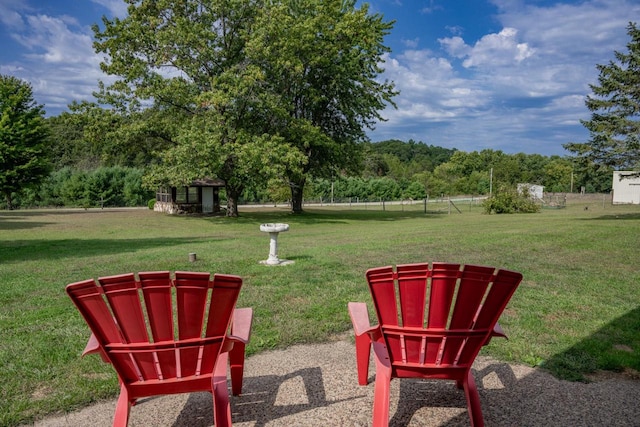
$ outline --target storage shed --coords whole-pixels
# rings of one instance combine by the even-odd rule
[[[612,194],[613,192],[612,203],[615,204],[640,204],[640,172],[636,171],[614,171],[613,173]]]
[[[173,214],[182,213],[215,213],[220,212],[219,190],[225,186],[225,181],[218,179],[205,178],[194,181],[187,186],[164,188],[157,189],[156,198],[156,202],[154,206],[154,211]]]

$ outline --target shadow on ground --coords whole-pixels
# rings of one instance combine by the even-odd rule
[[[594,217],[586,218],[581,219],[583,220],[591,221],[598,220],[640,220],[640,213],[626,213],[624,214],[618,214],[602,215]]]
[[[597,331],[579,342],[565,351],[555,355],[544,363],[543,367],[549,370],[558,377],[576,381],[586,381],[591,373],[604,369],[611,371],[624,372],[626,375],[640,379],[640,306],[613,320]]]
[[[284,350],[269,351],[250,357],[247,361],[243,394],[231,398],[234,427],[293,426],[371,426],[374,385],[358,386],[354,346],[348,338],[333,343],[294,346]],[[543,370],[521,365],[511,365],[480,356],[474,365],[474,374],[478,388],[486,426],[636,426],[640,417],[640,381],[618,378],[588,383],[562,381]],[[452,381],[396,380],[391,382],[390,426],[469,426],[464,394]],[[211,396],[208,392],[188,395],[175,395],[143,400],[131,410],[130,426],[184,426],[209,427],[213,424]],[[35,426],[110,426],[116,401],[108,401],[69,414],[40,421]]]
[[[247,422],[256,427],[266,426],[270,422],[319,408],[328,408],[334,404],[351,401],[359,397],[355,396],[337,400],[328,400],[325,386],[321,369],[317,367],[310,367],[282,375],[276,375],[245,378],[244,387],[245,392],[241,396],[232,398],[232,416],[234,424]],[[190,395],[185,407],[175,421],[174,426],[183,426],[206,427],[212,425],[212,399],[209,393],[195,393]],[[287,393],[286,397],[281,395],[278,390],[288,383],[293,383],[297,391],[293,394]],[[208,415],[195,424],[191,415],[190,407],[199,412]]]
[[[32,260],[54,260],[72,257],[79,258],[112,254],[135,252],[140,250],[181,245],[193,243],[209,242],[219,240],[211,237],[204,237],[200,238],[157,238],[135,239],[51,239],[15,240],[0,242],[0,262],[6,262]]]

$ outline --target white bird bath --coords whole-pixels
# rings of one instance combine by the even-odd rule
[[[289,224],[279,223],[266,223],[260,225],[260,231],[269,233],[270,239],[270,247],[268,260],[260,261],[260,263],[270,266],[291,264],[295,261],[287,260],[283,260],[279,259],[278,254],[277,241],[279,232],[284,232],[289,230]]]

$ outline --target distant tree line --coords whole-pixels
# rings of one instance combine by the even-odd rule
[[[369,201],[431,198],[456,195],[486,195],[504,185],[514,187],[518,183],[543,184],[547,192],[579,192],[584,185],[586,192],[608,192],[611,188],[611,168],[579,168],[572,158],[534,154],[510,154],[490,149],[468,152],[440,147],[413,140],[403,141],[395,140],[361,143],[359,165],[353,172],[337,174],[332,178],[316,177],[309,180],[304,191],[304,200],[324,201],[337,200]],[[66,206],[84,207],[145,206],[155,191],[143,185],[144,176],[150,165],[158,164],[157,150],[168,143],[163,137],[161,129],[154,129],[153,121],[143,115],[137,118],[123,116],[93,104],[73,104],[70,111],[44,120],[48,130],[47,144],[52,172],[38,187],[31,187],[14,195],[13,207]],[[290,201],[289,183],[283,180],[248,181],[239,199],[239,203],[265,203]],[[0,207],[7,207],[5,201]]]
[[[357,168],[329,177],[311,177],[304,191],[304,200],[411,200],[463,194],[485,195],[503,185],[515,187],[517,183],[543,184],[547,192],[579,192],[583,186],[586,192],[608,192],[611,188],[611,168],[599,166],[581,167],[586,162],[577,162],[571,157],[547,156],[536,154],[510,154],[491,149],[469,152],[440,147],[413,140],[394,140],[360,143]],[[70,105],[70,111],[44,119],[49,166],[52,171],[39,186],[30,186],[21,191],[13,191],[12,207],[67,206],[83,207],[144,206],[154,195],[154,189],[143,185],[145,174],[151,165],[159,164],[158,152],[171,143],[164,135],[163,129],[148,114],[129,115],[102,108],[95,104],[79,103]],[[273,180],[247,182],[239,199],[239,203],[263,203],[290,201],[289,183],[284,180]],[[5,200],[0,207],[8,207]]]

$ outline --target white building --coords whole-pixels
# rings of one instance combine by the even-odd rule
[[[530,197],[535,199],[542,200],[544,195],[544,186],[540,185],[522,183],[517,185],[517,189],[518,193],[528,192]]]
[[[613,204],[640,204],[640,172],[628,171],[613,171],[613,181],[612,190],[613,194],[612,201]]]

